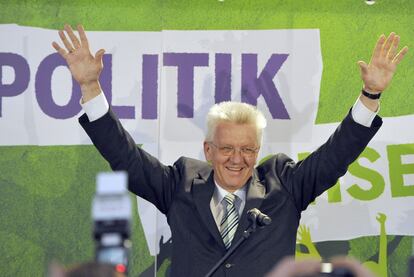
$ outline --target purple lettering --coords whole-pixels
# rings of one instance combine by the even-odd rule
[[[163,58],[164,66],[177,66],[178,84],[177,92],[178,102],[177,110],[179,118],[193,118],[194,114],[194,67],[199,66],[208,66],[209,62],[209,57],[207,53],[164,53]]]
[[[142,68],[142,119],[157,119],[157,110],[158,88],[158,55],[143,55]]]
[[[52,98],[51,81],[53,71],[60,66],[67,66],[66,62],[57,52],[46,57],[40,64],[38,68],[35,80],[35,94],[40,107],[45,114],[53,118],[60,119],[66,119],[74,116],[80,112],[81,108],[79,102],[81,95],[80,88],[76,81],[72,78],[72,94],[70,100],[66,105],[62,106],[57,105]]]
[[[262,95],[268,107],[273,119],[290,119],[289,115],[281,98],[277,89],[274,84],[273,79],[287,58],[289,54],[273,54],[267,62],[259,77],[257,77],[257,54],[242,54],[242,101],[253,105],[257,105],[257,100],[260,95]]]
[[[225,101],[231,101],[231,54],[217,53],[215,56],[215,103],[219,103]]]
[[[16,96],[20,94],[25,91],[28,85],[30,78],[30,71],[29,66],[25,58],[17,54],[13,53],[0,53],[0,118],[2,115],[2,98]],[[3,76],[3,67],[6,66],[13,68],[15,77],[14,81],[10,84],[2,84]]]
[[[103,57],[103,61],[104,67],[100,77],[100,82],[104,93],[106,97],[109,104],[113,103],[112,102],[112,54],[105,54]],[[135,110],[134,106],[119,106],[111,105],[114,112],[118,117],[120,119],[135,119]]]

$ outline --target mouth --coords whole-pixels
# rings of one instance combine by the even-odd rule
[[[233,172],[237,173],[242,171],[243,169],[243,167],[226,167],[227,170]]]

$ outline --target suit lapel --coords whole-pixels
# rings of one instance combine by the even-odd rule
[[[243,233],[248,227],[250,223],[247,217],[247,212],[251,209],[260,207],[264,198],[265,194],[265,188],[258,178],[256,174],[253,174],[251,181],[248,185],[247,189],[246,198],[246,203],[240,218],[239,225],[236,232],[233,242],[235,242],[241,237]]]
[[[212,198],[214,191],[215,187],[213,177],[213,172],[207,177],[200,172],[199,177],[193,180],[193,192],[194,202],[199,214],[202,221],[215,240],[219,242],[224,248],[224,244],[211,211],[210,206],[210,202]]]

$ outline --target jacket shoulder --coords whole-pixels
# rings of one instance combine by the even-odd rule
[[[204,161],[203,161],[196,159],[181,156],[174,164],[174,166],[185,176],[190,178],[194,178],[198,176],[204,178],[202,179],[207,179],[210,174],[212,170],[212,168],[210,164]]]

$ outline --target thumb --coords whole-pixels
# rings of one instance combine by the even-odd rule
[[[105,50],[103,49],[101,49],[97,51],[95,55],[95,61],[101,63],[102,63],[102,58],[105,52]]]
[[[358,64],[360,68],[361,72],[363,75],[367,74],[368,69],[368,65],[363,61],[358,61]]]

